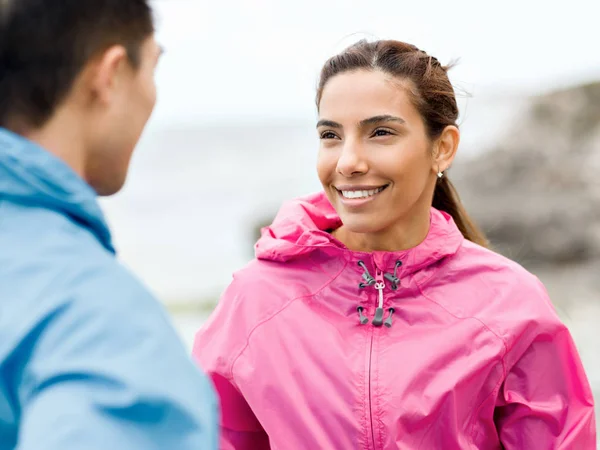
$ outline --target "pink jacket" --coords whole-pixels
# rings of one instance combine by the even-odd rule
[[[221,450],[436,449],[596,449],[592,393],[571,336],[557,316],[540,281],[519,265],[465,240],[449,216],[432,208],[430,233],[423,243],[409,251],[363,253],[350,251],[326,232],[339,226],[341,221],[322,193],[285,204],[271,227],[265,228],[256,248],[257,259],[237,273],[206,325],[197,334],[193,356],[211,377],[221,398]]]

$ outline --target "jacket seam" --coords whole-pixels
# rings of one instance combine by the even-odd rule
[[[475,425],[475,420],[479,412],[483,406],[488,400],[488,399],[492,397],[498,393],[501,385],[506,377],[505,367],[504,360],[504,356],[502,359],[503,375],[496,384],[494,388],[474,410],[472,415],[471,422],[471,429],[470,436],[471,444],[475,445],[474,443],[474,439],[476,432]]]
[[[348,265],[349,261],[347,259],[340,271],[322,286],[312,293],[292,298],[282,305],[280,309],[271,314],[271,315],[260,321],[251,329],[247,336],[245,344],[235,357],[233,358],[229,372],[227,375],[230,381],[234,381],[233,373],[235,364],[249,346],[251,337],[258,328],[274,318],[297,300],[314,297],[331,284],[341,275]]]
[[[450,311],[439,303],[434,300],[427,295],[423,290],[420,284],[415,279],[415,284],[416,284],[421,294],[428,300],[444,310],[450,315],[457,319],[462,320],[472,319],[478,322],[487,330],[491,333],[502,342],[504,347],[505,351],[502,357],[503,360],[507,352],[509,351],[508,346],[505,340],[488,326],[488,325],[476,316],[470,316],[462,317],[455,314]]]
[[[474,421],[478,413],[489,398],[497,392],[501,384],[506,377],[506,371],[505,358],[509,350],[508,346],[505,340],[495,332],[486,324],[480,319],[474,316],[461,317],[453,313],[427,295],[424,291],[419,283],[415,278],[415,283],[424,298],[440,307],[450,315],[455,318],[461,320],[473,319],[480,323],[484,328],[491,333],[502,342],[504,348],[504,352],[500,360],[502,367],[502,375],[500,379],[496,384],[491,392],[487,395],[485,397],[483,401],[472,410],[470,422],[472,422],[467,429],[471,427],[470,436],[471,444],[474,444],[475,425]]]

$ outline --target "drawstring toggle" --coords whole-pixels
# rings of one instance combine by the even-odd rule
[[[361,325],[364,325],[368,323],[368,319],[363,313],[364,309],[362,306],[358,306],[357,309],[357,310],[359,314],[359,321]]]

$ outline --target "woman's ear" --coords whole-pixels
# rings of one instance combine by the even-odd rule
[[[450,125],[445,128],[439,138],[435,140],[433,151],[433,162],[432,169],[436,174],[439,172],[443,173],[451,166],[456,154],[460,140],[460,130],[455,126]]]

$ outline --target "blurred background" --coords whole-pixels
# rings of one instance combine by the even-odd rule
[[[460,98],[462,140],[458,159],[450,173],[468,209],[487,233],[496,249],[534,272],[546,284],[556,308],[574,336],[596,396],[600,403],[600,116],[600,30],[597,25],[600,1],[570,0],[569,4],[510,0],[499,3],[472,1],[315,1],[240,0],[213,2],[198,0],[155,0],[159,40],[166,50],[157,73],[159,102],[135,155],[127,186],[118,196],[102,200],[122,261],[138,274],[164,301],[186,345],[191,348],[194,333],[208,316],[234,272],[251,259],[258,229],[269,222],[283,200],[320,189],[314,166],[318,148],[314,99],[318,73],[324,60],[360,38],[391,38],[411,42],[445,63],[460,59],[450,75]]]

